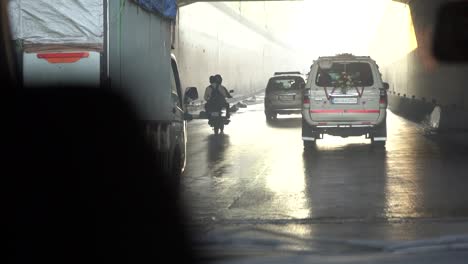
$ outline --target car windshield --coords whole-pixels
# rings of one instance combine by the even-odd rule
[[[316,85],[323,87],[346,85],[349,86],[371,86],[374,84],[372,72],[371,67],[369,63],[342,63],[336,62],[328,69],[323,69],[319,67],[315,80]]]
[[[298,77],[283,77],[279,78],[272,78],[268,83],[266,90],[294,90],[301,89],[301,86],[305,83],[303,79]]]
[[[461,263],[468,262],[468,64],[444,62],[435,56],[433,44],[440,7],[458,0],[281,0],[277,1],[237,0],[7,0],[0,3],[8,18],[2,19],[0,46],[6,46],[7,56],[0,49],[0,62],[6,59],[11,72],[21,91],[4,100],[15,117],[2,119],[2,131],[14,126],[11,137],[3,137],[12,148],[2,147],[7,167],[1,179],[14,180],[17,188],[1,183],[9,193],[4,200],[11,210],[2,214],[9,224],[5,225],[12,242],[8,244],[16,263],[46,263],[57,254],[67,255],[57,263],[69,263],[71,258],[117,263],[107,257],[134,263],[167,259],[175,263],[194,252],[209,262],[224,263],[447,263],[453,255]],[[447,39],[463,41],[467,35],[449,37],[451,29],[468,31],[461,18],[447,27]],[[468,50],[466,44],[456,50]]]

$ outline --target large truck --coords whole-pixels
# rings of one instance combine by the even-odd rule
[[[105,27],[104,22],[105,2],[96,0],[66,1],[58,1],[10,0],[9,8],[13,35],[18,57],[21,73],[21,77],[25,86],[34,87],[55,84],[99,85],[106,66],[104,62],[106,57],[105,42]]]
[[[175,56],[171,53],[176,7],[175,1],[148,0],[120,1],[98,0],[10,0],[10,16],[23,85],[27,87],[66,85],[84,85],[112,89],[126,96],[136,107],[146,127],[148,138],[159,153],[157,162],[165,172],[173,174],[177,181],[185,166],[186,156],[186,121],[192,118],[186,112],[186,102],[197,99],[198,95],[196,88],[183,89]]]

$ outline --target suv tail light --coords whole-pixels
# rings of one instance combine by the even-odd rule
[[[388,104],[387,96],[381,96],[379,102],[379,104],[380,108],[386,108]]]
[[[303,104],[310,104],[310,98],[309,96],[310,90],[308,89],[304,91],[303,98]]]
[[[386,108],[388,104],[388,99],[387,94],[385,89],[380,89],[380,97],[379,102],[380,108]]]

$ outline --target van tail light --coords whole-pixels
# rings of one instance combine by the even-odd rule
[[[385,97],[381,97],[379,101],[379,107],[382,108],[387,108],[388,104],[386,95]]]
[[[386,91],[387,90],[381,89],[380,91],[380,95],[379,104],[381,108],[386,108],[388,104],[388,97]]]
[[[309,89],[305,91],[303,97],[303,104],[310,104],[310,98],[309,93],[310,95],[310,91]]]

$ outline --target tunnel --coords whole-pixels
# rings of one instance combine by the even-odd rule
[[[188,80],[202,87],[205,80],[199,80],[198,76],[209,76],[210,72],[221,71],[226,75],[229,85],[246,95],[264,89],[268,78],[274,71],[287,70],[297,70],[306,71],[316,57],[336,54],[318,54],[311,52],[304,56],[303,50],[295,50],[290,41],[282,41],[275,30],[268,30],[267,25],[282,16],[282,12],[290,14],[296,13],[304,6],[302,1],[284,3],[264,2],[258,3],[246,1],[238,2],[205,2],[193,3],[189,1],[181,1],[177,23],[175,52],[183,63],[183,71]],[[369,41],[369,48],[356,55],[369,55],[376,60],[381,68],[383,79],[390,84],[390,93],[389,106],[395,113],[419,122],[426,122],[431,129],[438,132],[468,129],[468,111],[466,107],[468,96],[465,91],[467,79],[466,72],[468,68],[464,66],[438,63],[432,54],[433,30],[437,12],[444,0],[434,1],[396,1],[387,4],[380,16],[375,33]],[[243,57],[236,52],[241,52],[258,63],[250,66],[243,63]],[[224,29],[217,23],[211,23],[207,16],[217,21],[230,21],[229,28]],[[249,42],[236,39],[234,32],[244,32],[242,36],[249,36]],[[310,23],[310,31],[315,25],[312,19],[307,20],[303,19],[303,23]],[[231,47],[225,42],[234,43],[235,47]],[[303,42],[316,40],[304,38]],[[313,52],[314,47],[313,42],[309,46]]]

